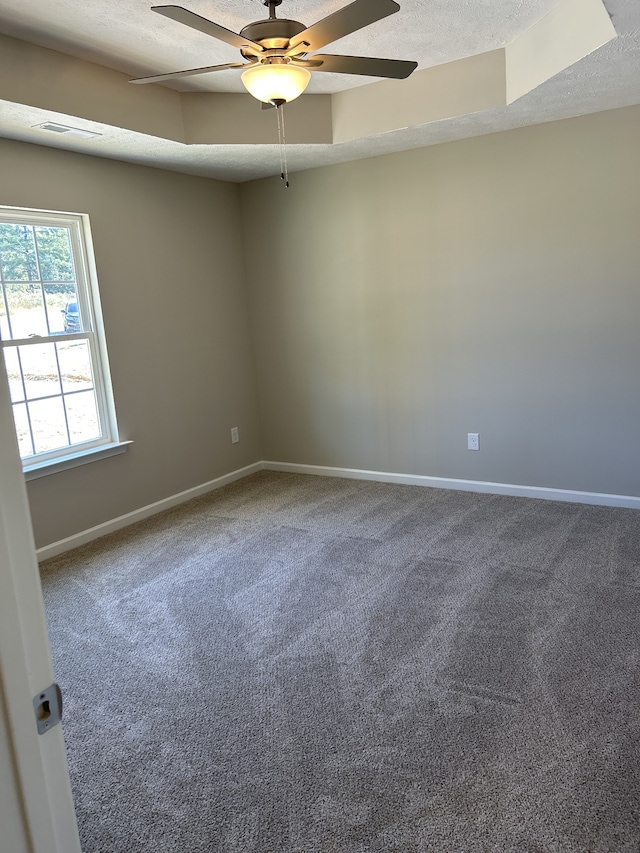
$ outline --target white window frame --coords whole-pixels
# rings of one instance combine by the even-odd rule
[[[0,206],[0,222],[22,225],[69,228],[75,273],[77,300],[82,331],[22,339],[0,340],[0,349],[77,340],[87,340],[90,355],[100,432],[98,438],[27,456],[22,459],[25,476],[30,479],[123,452],[131,442],[122,442],[119,438],[100,299],[89,217],[84,214]],[[0,298],[5,299],[3,289]]]

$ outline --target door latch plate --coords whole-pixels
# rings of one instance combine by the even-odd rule
[[[39,693],[34,697],[33,702],[37,726],[38,734],[44,734],[60,722],[62,718],[62,710],[63,706],[62,693],[58,684],[54,683],[49,687]]]

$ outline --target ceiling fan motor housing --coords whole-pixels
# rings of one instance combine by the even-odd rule
[[[254,22],[247,25],[241,29],[240,35],[248,40],[259,43],[266,49],[283,49],[288,48],[290,40],[299,33],[306,29],[305,25],[297,21],[286,19],[277,19],[273,18]],[[245,58],[251,58],[254,54],[240,50]]]

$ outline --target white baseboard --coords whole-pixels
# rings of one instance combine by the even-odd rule
[[[125,527],[211,491],[262,470],[263,466],[260,461],[205,483],[176,494],[68,537],[45,546],[36,551],[39,562],[70,550],[107,534]]]
[[[237,470],[213,480],[171,496],[38,549],[37,556],[39,561],[53,557],[112,532],[118,530],[230,483],[262,470],[375,481],[445,489],[449,489],[605,506],[640,509],[640,497],[568,490],[489,482],[334,467],[269,461],[261,461]]]
[[[533,498],[596,505],[640,509],[640,497],[588,492],[531,486],[426,476],[334,467],[264,461],[262,465],[263,470],[377,481],[428,487]]]

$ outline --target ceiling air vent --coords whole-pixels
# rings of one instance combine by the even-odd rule
[[[37,128],[52,132],[57,134],[71,136],[75,138],[85,139],[102,136],[102,134],[96,132],[68,126],[53,122],[45,122],[32,127]]]

